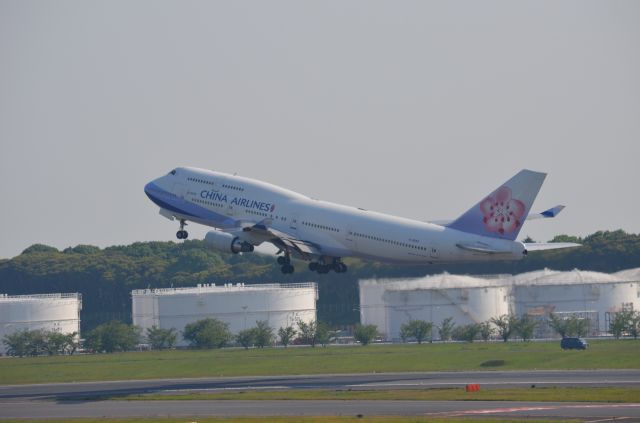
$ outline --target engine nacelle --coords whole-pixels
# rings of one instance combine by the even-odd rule
[[[224,252],[231,252],[235,254],[242,252],[251,252],[255,249],[253,245],[245,241],[240,240],[238,237],[228,233],[214,230],[215,231],[209,231],[205,236],[205,243],[210,247],[216,250]]]

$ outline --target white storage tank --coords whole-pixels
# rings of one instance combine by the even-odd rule
[[[6,347],[2,340],[7,335],[24,330],[39,330],[56,331],[66,334],[75,332],[80,334],[80,313],[82,306],[82,298],[80,293],[57,293],[53,294],[19,295],[0,294],[0,354],[6,354]]]
[[[434,324],[432,337],[438,339],[437,327],[444,319],[452,317],[455,324],[459,326],[486,321],[494,317],[509,313],[509,288],[496,282],[495,280],[478,277],[452,275],[444,274],[409,280],[365,280],[360,282],[361,320],[362,324],[375,324],[386,340],[395,341],[400,340],[400,326],[412,319],[429,321]]]
[[[575,313],[589,318],[592,329],[590,335],[598,335],[607,332],[611,315],[624,309],[640,310],[640,300],[638,296],[639,283],[619,275],[577,270],[562,272],[545,269],[540,271],[525,273],[513,277],[514,285],[514,307],[516,314],[520,315],[525,313],[547,315],[551,312],[565,314]]]
[[[318,293],[316,283],[299,283],[295,284],[262,284],[258,285],[232,284],[219,285],[205,284],[190,288],[175,288],[132,291],[133,324],[143,328],[143,334],[153,326],[165,329],[173,328],[181,332],[187,324],[210,317],[218,319],[229,324],[230,332],[235,333],[255,326],[256,321],[266,320],[275,333],[280,327],[294,326],[297,320],[309,322],[316,319],[316,304]],[[177,345],[186,346],[187,342],[179,336]]]

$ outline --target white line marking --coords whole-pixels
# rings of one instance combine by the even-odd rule
[[[195,388],[191,389],[189,388],[164,390],[160,391],[165,393],[174,392],[196,392],[219,391],[227,391],[250,390],[260,390],[283,389],[290,389],[290,387],[284,386],[270,386],[264,387],[260,386],[256,387],[248,386],[246,387],[237,387],[215,388]]]

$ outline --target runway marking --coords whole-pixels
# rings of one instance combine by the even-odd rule
[[[541,406],[526,406],[503,408],[469,410],[454,412],[427,413],[424,415],[437,415],[451,417],[470,415],[497,414],[521,412],[534,411],[545,411],[567,409],[586,409],[621,408],[640,408],[640,404],[636,403],[632,404],[575,404],[563,405]]]
[[[611,421],[616,421],[628,419],[632,419],[635,417],[613,417],[609,418],[601,419],[597,420],[593,420],[585,421],[585,423],[595,423]]]
[[[247,386],[245,387],[235,387],[213,388],[196,388],[190,389],[190,388],[162,390],[161,392],[167,393],[172,392],[182,392],[186,391],[189,392],[226,391],[249,390],[260,390],[283,389],[292,389],[287,386],[259,386],[255,387],[251,386]]]
[[[519,381],[487,382],[478,382],[482,385],[547,385],[551,384],[555,385],[562,384],[568,385],[585,384],[595,384],[600,385],[612,383],[617,385],[622,384],[640,384],[640,380],[618,381],[602,381],[597,381]],[[381,383],[369,383],[344,385],[348,387],[374,387],[397,386],[440,386],[444,385],[459,386],[463,386],[467,384],[466,382],[431,382],[409,383],[389,383],[383,382]]]

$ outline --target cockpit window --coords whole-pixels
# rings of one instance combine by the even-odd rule
[[[171,171],[170,170],[169,174],[174,175],[176,174],[176,169],[175,169]]]

